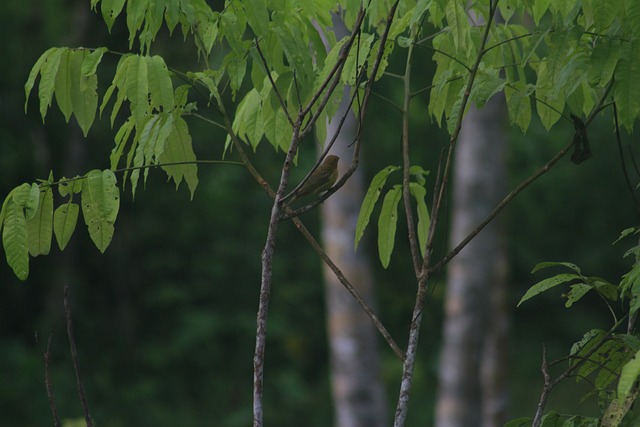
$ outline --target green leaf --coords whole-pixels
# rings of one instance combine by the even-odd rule
[[[582,283],[578,283],[570,286],[570,290],[567,295],[567,300],[565,304],[565,307],[569,308],[576,302],[580,300],[584,295],[594,288],[590,285]]]
[[[83,185],[81,177],[77,176],[73,179],[67,179],[63,177],[59,182],[58,187],[59,194],[64,197],[70,195],[77,194],[81,193]]]
[[[151,106],[164,112],[170,112],[174,106],[174,92],[169,71],[162,57],[156,55],[151,57],[146,57],[147,63],[148,73],[149,89],[151,102]]]
[[[426,195],[426,190],[423,185],[413,182],[412,181],[409,185],[410,192],[416,200],[417,204],[417,214],[418,216],[417,233],[421,254],[424,258],[426,247],[429,227],[430,225],[430,218],[425,199]]]
[[[104,47],[96,49],[88,55],[84,57],[81,68],[81,77],[86,78],[95,74],[96,74],[98,65],[99,65],[104,54],[108,49]]]
[[[526,132],[531,121],[531,102],[528,95],[524,90],[524,88],[516,89],[509,86],[505,86],[505,95],[508,108],[509,117],[511,123],[518,125],[523,132]],[[516,84],[517,87],[522,85]]]
[[[390,257],[394,247],[397,222],[398,216],[397,211],[397,207],[402,195],[402,190],[400,185],[394,185],[387,193],[384,198],[378,223],[378,247],[380,260],[384,268],[387,268],[390,262]]]
[[[84,60],[90,54],[85,50],[75,50],[70,53],[70,73],[72,77],[71,92],[71,102],[74,114],[82,130],[85,138],[95,118],[98,103],[97,88],[97,76],[93,74],[82,78],[82,68]]]
[[[120,14],[125,3],[125,0],[102,0],[101,8],[101,12],[104,20],[107,25],[108,31],[110,32],[113,24],[118,15]]]
[[[531,273],[535,273],[543,269],[551,267],[563,266],[568,268],[574,271],[578,274],[581,274],[581,269],[576,265],[572,263],[566,262],[542,262],[537,264],[534,268]]]
[[[519,427],[530,426],[532,422],[532,418],[530,417],[520,417],[515,419],[511,420],[504,425],[504,427]]]
[[[267,34],[269,29],[269,14],[266,0],[246,0],[244,3],[244,8],[248,23],[257,37],[259,38]]]
[[[459,51],[465,51],[471,42],[470,37],[470,30],[469,21],[464,8],[465,2],[461,0],[448,0],[445,12],[448,25],[453,38],[454,47]]]
[[[12,190],[10,194],[12,196],[12,200],[22,209],[26,207],[32,190],[32,185],[25,183],[23,183]]]
[[[105,93],[100,108],[100,114],[101,114],[109,101],[113,93],[117,88],[119,92],[111,115],[111,126],[113,126],[114,120],[125,97],[125,92],[126,80],[128,73],[128,68],[132,55],[128,54],[123,56],[119,61],[116,70],[112,83]]]
[[[256,90],[252,88],[238,105],[232,127],[237,136],[250,144],[254,151],[256,150],[259,142],[264,134],[264,119],[262,111],[262,99],[260,93]]]
[[[103,171],[97,170],[90,171],[87,175],[83,183],[82,194],[82,209],[85,222],[88,228],[91,239],[99,250],[104,253],[111,241],[114,230],[114,223],[118,213],[120,200],[118,188],[116,184],[116,178],[113,171],[107,169]]]
[[[142,124],[149,111],[148,69],[146,60],[142,57],[136,55],[130,57],[130,62],[127,67],[126,86],[126,95],[130,102],[131,112],[138,126]]]
[[[26,221],[23,210],[12,198],[6,203],[2,239],[4,249],[8,263],[18,278],[23,281],[27,279],[29,272],[29,258]]]
[[[192,197],[198,184],[196,157],[193,151],[191,137],[186,123],[182,117],[176,116],[174,120],[174,126],[166,141],[165,147],[160,159],[160,164],[180,162],[185,164],[166,166],[161,167],[176,184],[176,190],[184,177]]]
[[[574,274],[564,273],[566,274],[559,274],[550,278],[545,279],[532,286],[525,294],[518,303],[517,306],[519,306],[525,301],[561,284],[575,280],[580,280],[581,276]]]
[[[358,39],[357,39],[349,53],[342,72],[342,81],[347,84],[352,86],[356,84],[357,78],[369,55],[371,45],[374,40],[374,34],[368,35],[362,34],[360,44],[357,43]]]
[[[630,133],[633,128],[633,125],[640,112],[640,98],[637,94],[637,88],[640,87],[640,57],[637,53],[640,49],[640,40],[634,39],[622,45],[620,56],[615,73],[614,95],[621,125],[625,127]]]
[[[38,209],[39,209],[40,199],[41,201],[40,193],[40,189],[37,183],[32,183],[24,206],[25,210],[25,215],[26,219],[31,219],[35,216]]]
[[[538,25],[542,17],[546,12],[548,9],[551,2],[551,0],[538,0],[534,2],[533,3],[533,18],[536,25]]]
[[[617,390],[618,392],[618,401],[623,403],[631,391],[640,374],[640,351],[638,351],[630,361],[623,366],[620,377]]]
[[[41,79],[40,81],[39,88],[40,112],[44,123],[47,110],[51,105],[52,100],[55,87],[55,83],[62,53],[67,49],[59,48],[52,52],[47,57],[43,63],[40,70]]]
[[[130,136],[135,126],[134,120],[130,117],[125,121],[116,134],[115,139],[115,145],[111,152],[110,159],[110,168],[113,170],[117,169],[120,159],[123,153]]]
[[[72,86],[74,85],[73,77],[71,72],[70,59],[71,50],[65,49],[61,55],[58,73],[56,74],[55,89],[55,95],[56,101],[67,122],[68,122],[73,112],[73,107],[71,97]]]
[[[54,218],[53,227],[57,242],[60,250],[64,250],[70,239],[76,226],[79,212],[79,205],[69,202],[57,208],[54,213]]]
[[[376,203],[389,175],[400,168],[396,166],[388,166],[376,174],[372,180],[365,196],[358,216],[355,233],[354,245],[354,249],[357,249],[359,243],[369,222],[372,213]]]
[[[53,193],[51,187],[47,187],[41,193],[38,188],[38,193],[39,199],[38,208],[34,216],[26,219],[26,223],[28,234],[28,245],[30,256],[46,255],[49,253],[51,245],[52,235],[53,198]]]
[[[52,47],[43,53],[38,59],[32,68],[28,77],[27,81],[24,86],[25,90],[25,103],[24,108],[26,114],[27,110],[29,96],[35,83],[35,80],[40,73],[42,66],[51,54],[57,51],[60,48]]]

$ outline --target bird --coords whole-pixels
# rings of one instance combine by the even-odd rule
[[[314,171],[311,174],[301,187],[291,193],[282,199],[281,201],[290,203],[299,198],[309,194],[319,194],[331,188],[336,182],[338,175],[338,165],[339,157],[334,155],[328,155],[318,168]]]

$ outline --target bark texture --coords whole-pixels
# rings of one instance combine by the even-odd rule
[[[436,420],[436,427],[490,427],[503,425],[506,420],[507,396],[507,337],[508,327],[506,273],[506,255],[500,216],[493,221],[449,263],[443,331],[443,344],[439,373],[440,381]],[[453,247],[481,222],[506,193],[506,184],[504,108],[503,100],[495,97],[480,111],[472,107],[464,120],[455,156],[452,216],[450,242]]]

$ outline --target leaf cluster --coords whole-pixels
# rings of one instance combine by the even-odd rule
[[[551,289],[561,286],[569,289],[562,296],[566,298],[565,307],[570,308],[592,290],[605,302],[613,317],[613,325],[610,330],[594,329],[585,333],[581,339],[573,344],[568,357],[569,365],[559,379],[570,375],[575,376],[578,381],[588,380],[592,386],[591,394],[597,395],[602,415],[602,419],[557,414],[553,411],[548,412],[542,419],[542,426],[547,422],[560,422],[564,425],[604,425],[612,426],[632,425],[640,415],[632,410],[632,405],[636,400],[639,392],[637,382],[640,375],[640,340],[631,327],[626,333],[616,332],[624,319],[631,316],[630,325],[634,323],[637,315],[638,279],[636,272],[638,264],[637,259],[630,272],[624,275],[617,286],[601,278],[594,276],[585,276],[577,265],[567,262],[546,262],[536,265],[532,273],[548,268],[561,267],[570,271],[546,278],[532,286],[521,299],[518,305]],[[626,301],[627,312],[619,319],[610,303],[618,301]],[[623,231],[618,241],[628,236],[637,234],[638,229],[634,227]],[[636,245],[628,251],[625,256],[638,253],[640,246]],[[529,418],[513,420],[509,424],[511,426],[519,425]]]

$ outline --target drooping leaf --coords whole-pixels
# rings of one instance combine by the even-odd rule
[[[520,306],[524,302],[540,294],[561,284],[576,280],[580,280],[582,277],[576,274],[564,273],[543,280],[532,286],[525,294],[518,303],[517,306]]]
[[[125,0],[102,0],[101,8],[101,12],[104,20],[107,25],[108,31],[110,32],[113,24],[118,15],[120,14],[125,3]]]
[[[82,73],[82,68],[85,58],[89,56],[88,50],[72,50],[69,56],[70,62],[70,72],[72,80],[70,88],[71,90],[71,102],[74,114],[82,130],[85,137],[94,121],[98,105],[97,86],[97,77],[94,73],[83,78]]]
[[[39,200],[38,208],[34,216],[30,218],[26,217],[26,223],[28,235],[28,242],[29,254],[34,257],[40,255],[47,255],[50,251],[52,236],[53,198],[53,193],[51,187],[46,187],[43,192],[38,189]]]
[[[56,78],[60,62],[61,55],[67,49],[61,48],[51,51],[51,54],[46,57],[40,69],[41,80],[40,81],[38,94],[40,103],[40,112],[44,123],[47,110],[50,107],[54,92]]]
[[[21,280],[26,280],[29,273],[29,258],[27,229],[23,209],[12,199],[5,205],[5,215],[3,223],[4,224],[2,236],[3,246],[6,256],[7,262],[14,272],[15,275]]]
[[[160,163],[164,164],[169,163],[183,163],[185,164],[161,166],[162,168],[176,184],[177,189],[184,177],[192,197],[198,184],[196,157],[193,151],[191,137],[186,123],[182,117],[178,116],[174,120],[174,126],[166,141],[165,148],[160,158]]]
[[[157,55],[150,57],[146,57],[148,72],[149,89],[151,102],[151,106],[155,108],[159,111],[168,112],[172,111],[174,104],[174,92],[169,71],[162,57]]]
[[[59,67],[56,77],[55,86],[55,98],[57,103],[67,122],[68,122],[73,112],[73,107],[71,97],[72,86],[78,82],[74,82],[71,70],[70,58],[71,50],[65,49],[61,55]]]
[[[378,247],[380,260],[384,268],[387,268],[390,262],[390,258],[394,247],[397,222],[398,216],[397,209],[402,193],[401,185],[396,185],[389,190],[385,196],[383,202],[378,223]]]
[[[27,81],[24,86],[25,92],[25,102],[24,109],[26,114],[28,104],[29,96],[34,85],[37,77],[40,73],[43,65],[50,55],[59,49],[56,47],[52,47],[43,53],[38,59],[32,68],[28,77]]]
[[[85,222],[88,228],[91,239],[99,250],[103,253],[109,245],[113,236],[115,220],[117,216],[120,201],[118,188],[116,184],[116,178],[113,172],[107,169],[103,171],[97,170],[90,171],[87,175],[83,183],[82,194],[82,210]]]
[[[75,229],[77,222],[79,210],[79,205],[70,202],[60,206],[55,210],[53,227],[57,242],[60,250],[64,250],[70,239]]]
[[[361,206],[356,226],[354,242],[354,248],[357,249],[359,243],[370,220],[371,215],[385,183],[389,175],[400,168],[396,166],[387,166],[375,175],[370,184]]]
[[[425,198],[426,196],[426,190],[424,186],[419,184],[416,182],[411,182],[409,185],[411,195],[415,198],[417,205],[418,224],[417,225],[417,233],[421,254],[424,258],[430,222],[430,218]]]
[[[27,197],[27,199],[24,205],[25,211],[25,215],[26,219],[31,219],[35,216],[41,202],[40,191],[38,184],[32,183],[29,191]]]

